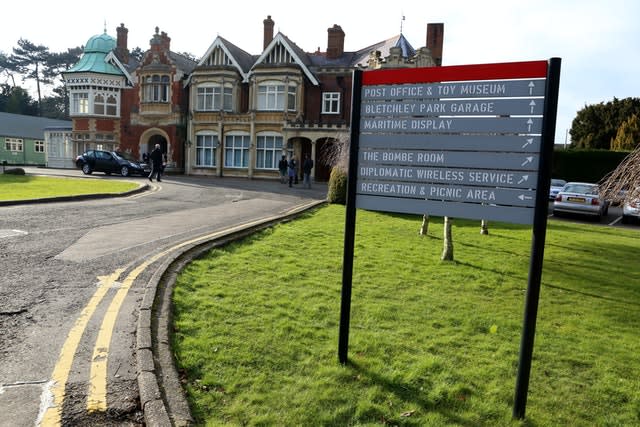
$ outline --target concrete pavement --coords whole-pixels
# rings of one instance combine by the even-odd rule
[[[240,222],[213,233],[205,234],[175,245],[172,251],[153,266],[154,270],[144,289],[144,296],[139,308],[136,332],[135,355],[140,402],[146,424],[156,426],[183,426],[192,424],[193,420],[174,362],[170,344],[171,318],[171,297],[173,284],[181,269],[195,258],[215,247],[223,245],[280,222],[289,220],[306,211],[324,203],[326,196],[326,184],[315,184],[313,190],[304,190],[307,200],[294,208],[278,214],[251,221]],[[216,215],[217,206],[202,208],[198,215],[184,215],[179,212],[155,218],[153,222],[144,219],[136,221],[137,225],[127,224],[127,233],[123,233],[118,224],[112,225],[109,234],[120,236],[127,235],[127,245],[133,247],[145,241],[143,237],[161,230],[171,229],[171,224],[188,221],[194,230],[201,226],[205,229],[207,218]],[[61,259],[79,261],[89,260],[121,248],[122,242],[112,248],[106,241],[97,248],[91,236],[87,235],[58,255]],[[71,198],[53,198],[37,200],[5,202],[4,205],[68,201],[95,198],[100,196],[90,195]],[[37,170],[28,172],[78,177],[77,170]],[[150,190],[158,191],[158,187],[145,181],[140,180],[140,187],[127,195]],[[261,209],[253,200],[234,200],[248,210]],[[259,192],[261,185],[273,187],[273,181],[252,180],[251,186]],[[259,203],[276,203],[265,199]],[[283,187],[282,192],[291,191]]]

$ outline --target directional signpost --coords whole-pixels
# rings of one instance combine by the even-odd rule
[[[346,363],[347,357],[356,208],[372,210],[490,220],[533,225],[532,254],[514,409],[514,417],[524,417],[537,309],[546,227],[548,196],[560,70],[560,58],[538,61],[444,67],[376,70],[367,72],[355,71],[354,78],[349,173],[348,185],[339,352],[340,363]]]

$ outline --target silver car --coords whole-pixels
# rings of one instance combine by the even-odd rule
[[[561,179],[551,179],[550,185],[550,189],[549,200],[555,200],[555,198],[559,192],[564,186],[566,183],[566,181]]]
[[[598,186],[592,183],[574,182],[569,182],[560,190],[555,199],[553,205],[553,212],[554,216],[560,216],[563,214],[572,214],[587,215],[595,218],[599,220],[608,213],[608,209],[609,205],[608,201],[601,199],[598,192]]]
[[[629,199],[624,202],[623,205],[622,223],[630,223],[633,221],[637,222],[640,221],[640,197],[637,198]]]

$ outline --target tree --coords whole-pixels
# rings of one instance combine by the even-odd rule
[[[67,90],[65,86],[58,86],[53,89],[53,95],[43,98],[40,108],[41,112],[41,116],[55,119],[68,120],[69,118],[69,110]]]
[[[599,182],[599,194],[602,199],[611,200],[620,200],[620,203],[640,199],[640,143],[619,165]]]
[[[624,121],[618,129],[616,136],[612,142],[611,147],[612,150],[634,150],[640,143],[640,119],[638,114],[634,114]]]
[[[130,49],[129,55],[134,58],[139,62],[141,62],[144,55],[144,51],[139,47],[136,47],[131,50]]]
[[[616,136],[619,127],[634,114],[640,114],[640,98],[627,98],[620,100],[614,97],[613,101],[586,106],[578,112],[572,123],[570,131],[572,142],[572,147],[579,148],[604,149],[610,149],[612,143]]]
[[[43,74],[49,57],[49,52],[48,48],[42,45],[36,45],[29,41],[21,38],[18,42],[18,47],[13,48],[13,53],[9,58],[9,64],[12,70],[22,75],[24,80],[29,79],[35,80],[36,84],[38,99],[38,106],[40,106],[42,99],[42,93],[41,84],[51,83],[50,79]]]
[[[2,52],[0,52],[0,74],[4,80],[3,84],[8,84],[9,81],[11,81],[11,88],[16,86],[14,73],[12,69],[12,65],[9,60],[8,56]]]
[[[446,215],[444,218],[444,230],[443,251],[441,256],[441,260],[446,261],[453,261],[454,257],[453,254],[454,246],[453,248],[452,231],[451,227],[452,225],[452,219]]]
[[[42,115],[51,118],[61,118],[65,119],[69,117],[69,103],[68,92],[66,89],[66,83],[61,79],[62,73],[70,68],[79,61],[83,52],[83,47],[68,48],[66,52],[56,53],[51,53],[48,57],[44,71],[44,76],[54,83],[58,78],[61,85],[53,88],[54,94],[43,101],[42,110]]]
[[[17,114],[30,115],[38,115],[38,104],[34,101],[26,90],[18,86],[13,87],[8,84],[2,84],[0,90],[0,111]]]

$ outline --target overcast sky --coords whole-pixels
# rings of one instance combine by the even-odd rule
[[[540,0],[536,1],[500,0],[456,0],[440,1],[410,0],[353,2],[342,0],[264,2],[253,0],[238,2],[143,2],[108,0],[104,2],[32,0],[28,2],[12,2],[2,7],[3,19],[0,28],[0,51],[10,54],[20,38],[48,47],[53,52],[64,51],[68,48],[85,45],[89,38],[105,31],[114,37],[121,22],[129,29],[128,40],[129,48],[139,47],[146,50],[157,26],[171,37],[171,49],[176,52],[188,52],[200,58],[219,34],[251,54],[262,52],[263,21],[269,14],[275,22],[275,31],[281,31],[305,51],[326,50],[328,28],[338,23],[345,32],[345,51],[358,50],[399,34],[400,29],[415,49],[426,45],[426,24],[433,22],[444,23],[443,65],[452,65],[539,60],[560,57],[562,61],[556,136],[555,143],[563,143],[577,111],[587,105],[640,95],[640,2],[636,0]]]

